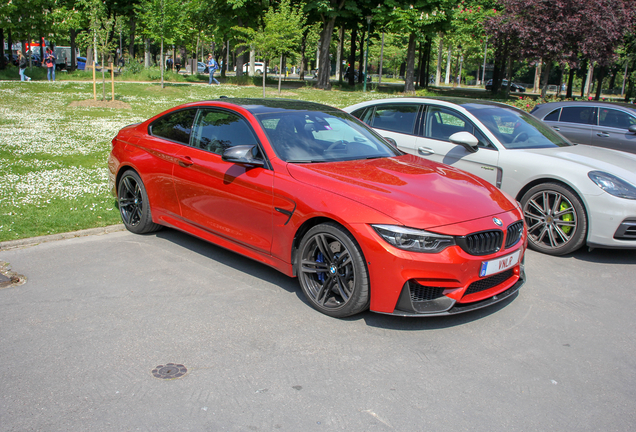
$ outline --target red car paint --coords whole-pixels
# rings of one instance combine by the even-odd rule
[[[525,227],[517,244],[488,255],[471,255],[455,244],[437,253],[409,252],[392,246],[375,231],[371,224],[395,225],[428,230],[439,234],[462,236],[495,228],[493,217],[500,219],[504,228],[523,219],[519,206],[491,184],[461,170],[409,155],[373,159],[315,163],[289,163],[277,157],[265,131],[250,109],[227,100],[190,103],[171,109],[140,124],[123,128],[114,140],[109,160],[111,187],[116,197],[118,180],[126,169],[133,169],[138,173],[146,188],[153,222],[178,229],[273,267],[289,276],[297,275],[294,258],[299,238],[314,221],[332,221],[344,227],[356,240],[367,264],[370,288],[370,310],[389,314],[416,315],[395,309],[406,281],[411,280],[425,286],[444,287],[444,296],[456,301],[458,305],[485,301],[496,302],[497,295],[523,283],[523,258],[527,244]],[[224,161],[218,154],[150,135],[149,126],[156,118],[185,107],[217,107],[238,113],[248,122],[268,159],[271,168],[248,166]],[[512,268],[512,276],[499,284],[473,294],[464,295],[468,285],[481,279],[479,273],[482,263],[512,254],[520,250],[519,262]]]

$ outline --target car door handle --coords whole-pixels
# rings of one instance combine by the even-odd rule
[[[601,132],[597,133],[597,136],[602,137],[608,137],[610,136],[609,133],[605,132]]]
[[[560,128],[557,126],[552,126],[554,130],[559,131],[560,131]]]
[[[184,167],[188,167],[194,164],[194,163],[189,156],[177,156],[177,160],[180,166]]]
[[[435,154],[435,152],[432,148],[426,147],[419,147],[418,149],[418,153],[424,155],[430,155]]]

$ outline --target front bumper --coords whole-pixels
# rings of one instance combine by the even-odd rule
[[[636,238],[634,231],[636,224],[636,200],[631,200],[619,198],[603,192],[602,194],[593,196],[585,196],[589,220],[589,228],[587,240],[587,245],[591,247],[631,249],[636,248]]]
[[[527,231],[524,229],[519,241],[494,253],[478,256],[467,253],[459,246],[451,246],[438,253],[426,253],[408,252],[394,247],[387,243],[369,226],[357,226],[355,231],[367,263],[369,273],[371,301],[370,310],[375,312],[406,316],[422,316],[449,315],[476,309],[496,303],[514,294],[525,283],[524,261],[527,244]],[[493,228],[492,216],[480,220],[474,220],[433,231],[451,235],[463,235]],[[484,277],[479,275],[484,263],[505,259],[514,255],[519,257],[516,264]],[[503,230],[521,219],[521,213],[513,212],[497,215],[503,222]]]

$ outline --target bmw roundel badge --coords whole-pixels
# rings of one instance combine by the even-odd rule
[[[493,221],[496,225],[501,227],[502,225],[503,227],[503,223],[501,219],[495,217],[494,216]]]

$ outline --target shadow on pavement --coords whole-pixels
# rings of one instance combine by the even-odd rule
[[[291,278],[270,267],[200,239],[174,229],[165,228],[152,235],[171,242],[207,258],[280,287],[288,292],[293,293],[309,308],[308,313],[321,313],[314,309],[306,299],[296,278]],[[432,317],[404,317],[381,314],[368,311],[354,316],[341,319],[345,321],[353,321],[364,320],[368,326],[386,329],[410,331],[431,330],[459,326],[482,318],[495,313],[505,307],[517,297],[518,293],[494,305],[481,309],[452,316]]]

